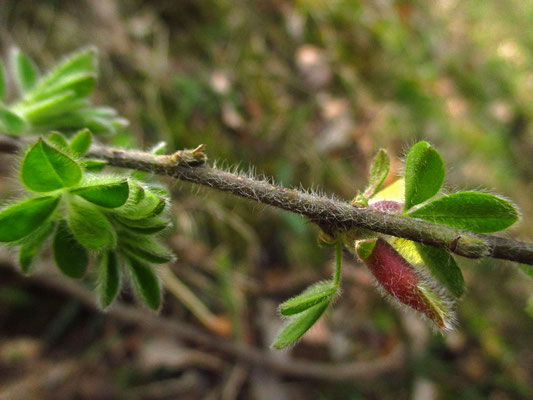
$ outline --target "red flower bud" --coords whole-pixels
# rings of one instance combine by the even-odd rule
[[[357,253],[370,270],[381,287],[393,298],[426,316],[441,329],[447,330],[452,328],[453,314],[450,306],[451,302],[446,296],[444,289],[440,289],[437,282],[422,273],[411,265],[387,242],[381,238],[371,240],[361,241],[356,244]]]

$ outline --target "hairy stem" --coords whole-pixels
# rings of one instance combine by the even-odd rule
[[[274,185],[265,180],[261,180],[233,173],[205,165],[195,165],[179,162],[174,156],[157,155],[135,150],[127,150],[94,144],[86,156],[105,160],[112,166],[149,172],[205,186],[305,216],[329,234],[341,233],[354,228],[362,228],[377,232],[407,239],[448,250],[456,254],[470,258],[491,257],[533,265],[533,244],[490,235],[476,234],[467,231],[403,216],[390,214],[366,208],[357,208],[346,202],[324,196],[320,196]],[[0,135],[0,152],[14,152],[24,147],[24,140]]]

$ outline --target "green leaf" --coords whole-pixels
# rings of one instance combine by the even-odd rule
[[[50,222],[39,228],[30,235],[25,238],[23,243],[20,248],[18,258],[19,264],[23,273],[27,274],[31,273],[35,257],[42,247],[45,241],[52,232],[54,224]]]
[[[76,279],[82,278],[87,269],[89,258],[87,250],[78,242],[65,222],[62,220],[57,229],[53,244],[54,257],[57,266],[62,273],[69,277]]]
[[[89,203],[84,204],[80,201],[73,201],[69,202],[68,221],[69,226],[77,240],[84,246],[90,249],[111,248],[115,248],[117,239],[116,232],[113,226],[105,215]]]
[[[42,197],[37,197],[28,199],[6,208],[0,211],[0,242],[12,242],[20,239],[28,235],[40,227],[54,211],[58,205],[59,197],[55,196],[46,196]]]
[[[24,128],[26,124],[24,120],[18,115],[6,108],[0,105],[0,127],[4,128],[8,134],[16,134],[21,132]]]
[[[67,113],[80,107],[80,101],[76,101],[76,96],[74,92],[68,91],[35,103],[23,108],[21,112],[28,121],[33,124],[40,124],[47,121],[50,122],[54,122],[53,120],[57,119],[59,115]],[[52,125],[54,129],[58,127],[58,125]]]
[[[57,83],[69,76],[77,74],[88,73],[97,73],[97,50],[93,47],[83,49],[72,54],[59,63],[40,81],[38,90],[43,90],[58,84]]]
[[[107,161],[99,160],[84,160],[80,162],[82,166],[86,171],[93,172],[99,172],[103,170],[108,164]]]
[[[117,215],[133,220],[142,219],[159,215],[163,210],[165,206],[165,200],[148,190],[144,190],[144,197],[136,204],[132,198],[132,202],[128,201],[124,206],[117,211]]]
[[[26,55],[22,53],[19,49],[16,48],[11,51],[11,58],[17,85],[18,85],[22,93],[25,93],[29,91],[34,88],[38,78],[38,73],[36,68],[32,61]]]
[[[414,145],[410,150],[408,154],[405,169],[405,211],[409,210],[410,208],[427,200],[437,194],[443,184],[445,173],[444,164],[440,155],[429,143],[423,141]]]
[[[47,192],[75,185],[81,180],[82,174],[81,168],[76,162],[66,155],[48,144],[40,138],[35,145],[33,145],[27,153],[22,163],[21,172],[21,177],[24,184],[29,190],[36,192]]]
[[[438,198],[409,213],[409,216],[440,224],[448,225],[478,233],[494,232],[506,229],[517,221],[519,216],[517,209],[509,202],[506,200],[488,193],[472,192],[458,192]]]
[[[323,314],[326,310],[329,304],[328,299],[312,307],[300,314],[289,322],[282,330],[271,346],[277,349],[282,349],[294,343],[302,337],[316,322]]]
[[[69,147],[68,143],[65,137],[61,133],[57,132],[52,132],[48,137],[48,142],[53,144],[54,145],[61,151],[67,150]]]
[[[127,264],[129,268],[134,287],[136,292],[146,305],[155,311],[160,307],[161,301],[161,291],[159,281],[151,266],[139,260],[134,257],[130,257]]]
[[[282,315],[288,316],[300,313],[325,300],[329,301],[337,292],[338,288],[330,280],[325,282],[320,282],[309,287],[302,293],[286,301],[280,305],[280,311]]]
[[[380,149],[374,158],[372,162],[369,179],[369,185],[364,193],[364,197],[369,198],[373,196],[380,188],[387,177],[389,172],[390,166],[390,160],[388,155],[384,149]]]
[[[104,308],[108,307],[118,295],[120,287],[120,273],[117,254],[113,251],[103,253],[98,268],[98,292],[100,303]]]
[[[0,59],[0,103],[5,102],[7,93],[5,76],[4,67],[2,62]]]
[[[416,248],[422,258],[424,263],[434,277],[451,292],[450,293],[456,297],[460,297],[464,292],[465,287],[464,278],[460,269],[452,256],[448,251],[419,243],[415,243]]]
[[[101,184],[97,184],[72,190],[70,193],[75,194],[96,205],[107,208],[118,208],[125,204],[128,199],[129,191],[129,186],[127,180],[121,179],[120,181]]]
[[[159,245],[154,241],[149,241],[143,238],[140,238],[145,240],[140,240],[136,243],[131,243],[121,242],[121,247],[127,251],[130,254],[148,262],[156,264],[164,264],[172,261],[174,257],[171,251]]]
[[[76,134],[72,139],[70,145],[71,150],[78,156],[82,156],[86,154],[90,147],[92,139],[92,134],[88,129],[84,129]]]
[[[161,231],[165,229],[170,226],[170,222],[164,219],[158,217],[154,217],[136,220],[129,219],[118,216],[114,218],[121,224],[126,227],[130,230],[137,233],[150,235]]]
[[[31,101],[40,101],[53,96],[64,93],[68,91],[73,92],[76,98],[85,97],[92,92],[95,86],[96,78],[96,74],[92,73],[78,73],[69,75],[58,81],[53,85],[44,87],[35,91],[31,97]]]

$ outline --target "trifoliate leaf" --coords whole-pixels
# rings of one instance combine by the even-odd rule
[[[53,246],[55,262],[60,271],[67,276],[76,279],[82,278],[87,269],[89,258],[87,250],[78,242],[65,222],[61,221],[57,229],[54,239]]]
[[[0,211],[0,242],[12,242],[23,238],[39,228],[55,210],[59,201],[59,197],[55,196],[45,196],[43,197],[37,197],[28,199],[6,208]]]
[[[462,229],[469,230],[477,233],[496,232],[507,228],[517,221],[519,215],[517,210],[511,203],[506,200],[488,193],[472,192],[459,192],[440,197],[425,205],[409,213],[408,216],[418,218],[435,223],[447,225]]]
[[[54,225],[51,221],[50,223],[46,223],[24,239],[23,243],[20,248],[18,258],[19,264],[23,273],[27,274],[31,273],[35,257],[43,246],[44,242],[52,232]]]
[[[11,51],[11,60],[14,71],[15,80],[21,92],[25,93],[33,89],[38,79],[38,73],[36,68],[33,62],[26,55],[22,53],[19,49],[16,48]]]
[[[68,143],[65,137],[61,133],[57,132],[51,132],[47,139],[48,143],[50,143],[54,145],[61,151],[67,150],[69,147]]]
[[[333,282],[329,281],[324,282],[320,282],[309,287],[305,291],[281,304],[279,309],[282,315],[288,316],[300,313],[325,300],[329,300],[336,294],[338,289]]]
[[[102,184],[95,184],[75,189],[70,192],[79,196],[92,203],[105,208],[118,208],[125,204],[128,199],[129,191],[129,186],[127,180],[122,179],[115,182],[111,182]]]
[[[73,160],[65,154],[51,146],[41,139],[38,139],[37,143],[30,148],[25,157],[22,163],[21,172],[21,177],[24,184],[29,190],[36,192],[47,192],[75,185],[81,180],[82,174],[80,166]]]
[[[6,108],[0,105],[0,128],[4,129],[9,134],[16,134],[21,132],[24,128],[26,124],[24,120],[20,116]]]
[[[72,139],[70,145],[71,150],[78,156],[82,156],[86,154],[90,147],[92,139],[92,134],[88,129],[84,129],[76,134]]]
[[[444,164],[440,155],[429,143],[422,141],[414,145],[410,150],[407,156],[405,171],[405,211],[409,210],[410,208],[427,200],[437,194],[443,184],[445,173]]]
[[[282,330],[276,338],[272,346],[277,349],[282,349],[294,343],[300,339],[316,322],[323,314],[326,310],[329,304],[329,300],[325,300],[320,303],[312,307],[290,320],[289,322]]]
[[[116,246],[116,232],[113,226],[105,215],[89,203],[82,203],[82,201],[76,201],[72,199],[69,204],[68,217],[68,222],[69,226],[77,240],[84,246],[90,249],[113,248]]]
[[[98,267],[98,293],[101,306],[104,308],[108,307],[118,295],[120,287],[120,273],[117,255],[113,250],[102,254]]]
[[[129,257],[127,263],[135,290],[138,295],[147,306],[156,311],[160,307],[161,301],[161,292],[159,280],[152,267],[147,263],[141,261],[134,257]]]
[[[369,183],[367,188],[364,193],[364,197],[369,198],[371,197],[378,191],[388,175],[390,167],[390,160],[388,155],[384,149],[380,149],[372,161],[372,165],[370,170]]]

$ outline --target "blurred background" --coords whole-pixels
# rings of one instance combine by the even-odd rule
[[[395,160],[393,170],[398,173],[405,150],[418,139],[428,140],[440,150],[447,165],[447,189],[487,189],[509,197],[521,208],[524,220],[505,235],[533,241],[531,218],[533,207],[533,1],[301,0],[200,0],[84,0],[3,0],[0,4],[0,55],[16,44],[44,69],[66,54],[91,43],[99,49],[101,74],[94,101],[117,108],[132,126],[112,140],[116,145],[147,148],[163,139],[171,151],[206,143],[208,156],[219,165],[253,170],[287,186],[316,189],[349,200],[364,186],[369,165],[375,151],[383,146]],[[175,230],[168,240],[180,259],[171,266],[176,278],[166,282],[165,304],[159,318],[215,336],[215,345],[206,346],[141,321],[126,321],[112,312],[103,314],[57,284],[17,274],[3,252],[0,271],[0,397],[12,399],[519,399],[533,398],[533,303],[527,308],[533,282],[517,265],[497,260],[459,260],[468,288],[458,310],[459,329],[447,335],[436,334],[416,318],[391,306],[375,289],[368,271],[352,257],[345,255],[343,294],[335,306],[291,351],[274,353],[269,347],[282,322],[275,309],[280,302],[331,273],[333,252],[316,246],[317,228],[298,216],[183,183],[167,182],[172,189]],[[11,177],[17,157],[1,154],[0,195],[5,198],[17,190]],[[218,342],[255,347],[254,357],[216,348]],[[278,364],[262,363],[260,357],[276,357]],[[130,293],[123,294],[124,302],[135,304]],[[296,360],[314,371],[307,373]]]

